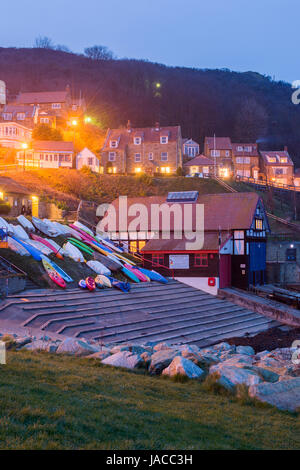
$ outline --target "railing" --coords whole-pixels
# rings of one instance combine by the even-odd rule
[[[270,186],[275,188],[287,190],[292,191],[300,192],[300,186],[290,185],[273,181],[269,181],[263,180],[254,179],[253,177],[238,176],[234,179],[238,182],[241,181],[250,184],[258,186],[266,187]]]
[[[174,279],[174,271],[173,269],[159,263],[153,262],[152,260],[144,258],[140,253],[137,253],[130,250],[130,248],[129,247],[129,252],[130,254],[138,259],[143,262],[143,265],[145,265],[145,263],[149,263],[150,264],[152,268],[159,267],[164,269],[172,275],[169,276],[173,278],[171,279]]]
[[[5,258],[1,256],[0,257],[0,264],[2,264],[7,268],[8,268],[25,277],[27,277],[27,273],[26,273],[21,269],[9,261]]]
[[[20,169],[19,165],[15,164],[9,164],[7,165],[0,165],[0,173],[6,173],[12,171],[19,171]]]

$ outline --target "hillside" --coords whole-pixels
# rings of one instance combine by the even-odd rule
[[[150,377],[141,372],[132,372],[101,365],[100,361],[38,352],[8,351],[7,365],[1,365],[0,383],[1,395],[0,449],[105,449],[110,450],[167,449],[298,449],[299,420],[297,416],[258,404],[241,402],[232,396],[218,394],[205,390],[197,380],[180,383],[159,377]]]
[[[233,141],[254,140],[258,139],[262,148],[277,149],[287,145],[296,163],[300,166],[300,107],[292,104],[291,99],[292,90],[289,84],[272,80],[255,72],[238,73],[227,70],[206,70],[167,66],[138,60],[116,60],[100,61],[92,60],[80,55],[59,51],[43,49],[0,48],[0,78],[6,81],[10,94],[15,95],[20,91],[60,90],[69,84],[77,94],[81,90],[86,98],[90,113],[98,119],[102,128],[125,125],[129,118],[134,126],[150,126],[158,119],[162,125],[174,125],[181,124],[183,136],[192,137],[202,143],[205,135],[231,136]]]
[[[53,193],[53,197],[64,200],[65,197],[80,199],[97,203],[111,202],[120,195],[126,195],[130,197],[161,195],[166,195],[170,191],[175,191],[196,190],[200,193],[216,193],[225,192],[227,191],[216,182],[211,180],[205,179],[178,177],[170,177],[154,178],[145,175],[137,176],[101,175],[92,172],[88,170],[71,170],[70,169],[45,169],[22,172],[10,172],[9,175],[12,179],[24,185],[33,191],[37,191],[41,194],[45,193],[49,194]]]

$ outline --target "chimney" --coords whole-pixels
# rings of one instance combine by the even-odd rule
[[[128,120],[127,125],[127,131],[130,132],[131,132],[131,124],[130,120]]]
[[[157,122],[155,122],[155,130],[158,131],[160,130],[160,124],[157,120]]]
[[[284,151],[287,152],[288,152],[288,147],[286,146],[284,146]]]

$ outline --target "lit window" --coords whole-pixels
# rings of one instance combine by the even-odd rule
[[[263,221],[260,219],[255,219],[255,229],[258,230],[263,230]]]
[[[194,257],[194,266],[201,267],[207,267],[208,265],[208,254],[204,254],[200,253],[202,254],[195,254]]]
[[[141,162],[141,154],[140,153],[136,153],[135,156],[135,162]]]
[[[141,173],[141,168],[139,167],[137,168],[135,168],[135,173]]]
[[[285,157],[281,157],[280,160],[281,163],[287,163],[287,158]]]
[[[168,142],[168,137],[166,136],[161,136],[160,139],[160,143],[163,144],[167,144]]]
[[[167,161],[168,159],[168,153],[166,152],[162,152],[161,155],[161,161]]]
[[[276,163],[277,159],[276,161],[276,157],[273,157],[267,156],[267,159],[269,163]]]
[[[161,173],[170,173],[170,167],[161,167]]]
[[[49,122],[49,118],[48,118],[42,117],[44,118],[40,118],[40,122],[43,123],[48,124]]]
[[[114,152],[109,152],[108,158],[108,162],[109,161],[111,162],[116,160],[116,153]]]

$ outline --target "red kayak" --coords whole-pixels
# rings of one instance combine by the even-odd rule
[[[57,258],[58,257],[59,259],[63,259],[63,257],[52,244],[43,238],[33,233],[30,234],[30,235],[32,239],[37,241],[41,243],[53,251]]]
[[[48,274],[51,280],[59,286],[63,288],[66,288],[66,283],[60,275],[54,271],[48,271]]]
[[[96,287],[96,285],[95,280],[91,277],[87,277],[85,280],[86,284],[86,287],[89,289],[87,290],[94,291]]]

